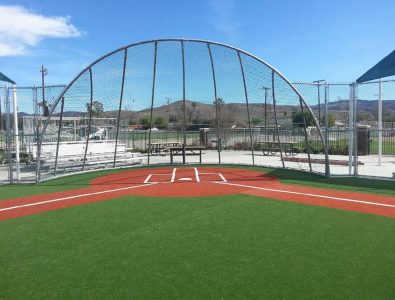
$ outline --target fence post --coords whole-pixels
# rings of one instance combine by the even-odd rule
[[[378,131],[378,165],[381,166],[382,160],[382,153],[383,137],[382,133],[383,129],[383,123],[382,118],[383,114],[382,107],[383,109],[382,96],[382,82],[380,77],[378,85]]]
[[[326,153],[325,171],[325,175],[328,176],[330,176],[329,160],[329,130],[328,111],[328,106],[329,90],[329,86],[327,83],[323,86],[325,87],[324,97],[325,105],[324,109],[325,117],[325,138],[324,153]]]
[[[152,124],[153,113],[153,109],[155,94],[155,84],[156,76],[157,56],[157,46],[158,42],[156,41],[154,45],[154,56],[153,75],[152,88],[151,99],[150,118],[149,130],[149,134],[148,155],[148,162],[147,160],[148,166],[150,163],[150,151]]]
[[[5,87],[6,110],[6,140],[7,148],[9,171],[9,179],[10,183],[13,183],[13,172],[12,155],[12,151],[11,126],[11,122],[10,117],[11,113],[10,106],[9,91],[8,87]]]
[[[210,59],[212,74],[213,78],[214,92],[215,101],[214,99],[215,106],[216,120],[216,129],[217,141],[218,159],[220,165],[221,163],[221,142],[219,128],[219,118],[218,101],[217,94],[216,77],[214,63],[211,50],[210,45],[211,44],[207,43],[208,51]]]
[[[353,107],[354,135],[353,133],[354,138],[353,142],[354,158],[354,176],[358,176],[358,151],[357,147],[358,139],[357,132],[358,128],[357,121],[357,106],[358,94],[357,96],[358,91],[357,86],[358,88],[357,83],[353,83],[352,85],[353,91]]]
[[[350,176],[353,172],[353,167],[354,139],[354,111],[354,88],[352,83],[350,86],[349,112],[349,122],[348,127],[349,143],[348,141],[349,149],[348,148],[349,155],[349,174]]]
[[[285,168],[285,164],[284,161],[282,148],[281,144],[279,127],[278,123],[276,107],[276,103],[275,86],[275,72],[276,71],[272,70],[272,93],[273,107],[275,119],[275,123],[277,134],[280,151],[280,155],[282,164],[282,167]],[[300,101],[300,98],[299,99]],[[274,131],[273,132],[274,134]]]
[[[116,132],[115,145],[114,154],[113,167],[115,167],[117,154],[118,145],[119,133],[120,122],[122,106],[124,90],[125,75],[126,71],[127,55],[127,48],[125,48],[124,53],[124,57],[122,74],[122,78],[120,95],[119,106],[117,118],[117,125]],[[127,143],[125,143],[126,147],[128,147]]]

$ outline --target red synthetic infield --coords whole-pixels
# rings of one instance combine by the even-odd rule
[[[334,190],[328,190],[303,186],[292,186],[283,184],[275,178],[261,172],[233,168],[201,167],[169,168],[149,168],[124,171],[114,174],[103,176],[92,180],[89,187],[66,191],[0,201],[0,220],[12,218],[98,201],[108,200],[122,196],[131,195],[166,197],[182,197],[215,196],[231,194],[244,194],[327,207],[380,215],[390,217],[395,217],[395,197]]]

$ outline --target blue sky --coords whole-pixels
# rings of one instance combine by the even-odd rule
[[[179,37],[205,39],[226,43],[250,52],[269,63],[292,81],[311,81],[324,78],[328,81],[353,81],[378,61],[394,49],[394,24],[395,1],[391,0],[295,1],[243,1],[239,0],[163,1],[73,1],[52,1],[48,0],[12,1],[2,0],[0,6],[0,70],[22,86],[40,85],[40,65],[45,65],[49,72],[45,82],[49,84],[67,83],[89,63],[110,51],[130,43],[157,38]]]

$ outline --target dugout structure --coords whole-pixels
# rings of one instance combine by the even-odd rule
[[[52,105],[40,135],[43,142],[50,133],[48,124],[55,124],[50,120],[55,116],[60,119],[88,111],[87,125],[89,133],[94,119],[103,116],[115,118],[115,125],[111,132],[113,159],[112,167],[118,167],[117,156],[120,141],[134,140],[130,147],[146,156],[145,164],[170,163],[166,152],[154,156],[149,149],[152,144],[163,142],[176,142],[182,147],[200,146],[205,148],[201,156],[202,163],[259,165],[306,170],[312,172],[330,174],[325,144],[319,125],[310,108],[295,88],[281,73],[259,58],[242,50],[216,42],[185,39],[160,39],[131,44],[107,54],[92,63],[78,74],[67,86]],[[58,171],[58,156],[65,144],[59,134],[56,141],[54,167],[46,176],[55,176]],[[83,162],[94,142],[86,134]],[[194,163],[196,157],[181,155],[175,163]],[[83,163],[76,167],[70,166],[70,172],[86,171],[88,167]],[[40,143],[38,143],[38,181],[41,177],[40,156]],[[316,150],[310,147],[311,138],[318,145]],[[64,122],[60,120],[57,131],[61,133]],[[294,115],[300,115],[299,121],[295,123]],[[321,159],[313,159],[312,155],[319,155]]]

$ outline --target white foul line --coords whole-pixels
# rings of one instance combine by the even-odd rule
[[[267,188],[252,186],[241,184],[232,183],[224,182],[212,182],[214,183],[228,185],[243,187],[254,189],[263,190],[274,192],[282,193],[299,195],[316,197],[319,198],[323,198],[340,201],[351,202],[360,203],[369,205],[380,206],[395,208],[395,205],[381,203],[364,201],[360,200],[356,200],[352,199],[335,197],[322,195],[312,194],[307,193],[297,192],[282,190]]]
[[[175,181],[176,171],[177,168],[173,168],[171,180],[171,182],[174,182]]]
[[[20,208],[39,205],[49,203],[67,200],[84,197],[86,196],[90,196],[108,193],[114,192],[131,189],[142,187],[143,187],[156,184],[157,183],[146,183],[146,184],[115,189],[108,190],[104,191],[89,193],[72,196],[60,198],[49,200],[38,202],[27,204],[16,206],[4,208],[0,208],[0,212]]]
[[[194,168],[195,172],[196,182],[200,182],[199,173],[198,174],[198,169],[196,167]]]

